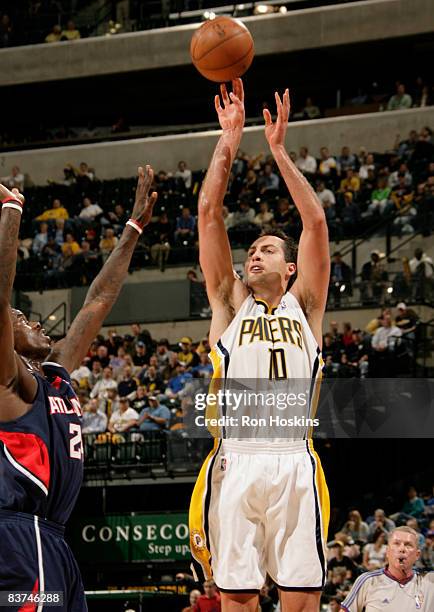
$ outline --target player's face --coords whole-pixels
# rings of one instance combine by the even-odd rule
[[[29,322],[25,315],[20,311],[15,309],[11,309],[14,335],[14,348],[18,354],[31,359],[38,360],[42,360],[46,358],[50,352],[52,342],[50,338],[46,335],[44,330],[39,322]]]
[[[420,555],[420,551],[418,549],[416,537],[412,534],[398,531],[393,533],[390,537],[387,549],[387,559],[390,567],[396,570],[400,570],[406,572],[410,571],[412,567]]]
[[[287,263],[285,260],[283,240],[275,236],[263,236],[255,241],[249,248],[247,258],[245,265],[245,275],[248,286],[255,290],[265,284],[269,285],[277,282],[286,288],[289,278],[295,273],[296,267],[294,263]]]

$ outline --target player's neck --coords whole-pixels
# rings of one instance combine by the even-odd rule
[[[41,362],[33,359],[28,358],[22,355],[18,355],[24,364],[27,369],[31,372],[36,373],[43,374],[43,372]]]
[[[271,288],[264,286],[259,286],[261,287],[252,288],[253,293],[253,297],[257,300],[265,302],[270,308],[274,308],[278,306],[285,292],[281,287],[275,288]]]

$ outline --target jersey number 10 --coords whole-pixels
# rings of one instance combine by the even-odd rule
[[[285,352],[283,348],[277,349],[269,349],[270,356],[269,375],[269,380],[276,379],[287,379],[287,371],[285,357]]]

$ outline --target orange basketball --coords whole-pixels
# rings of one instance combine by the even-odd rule
[[[193,63],[199,72],[208,79],[217,82],[227,82],[244,74],[250,66],[254,56],[254,45],[252,37],[249,31],[241,21],[226,16],[222,16],[206,22],[194,33],[191,41],[190,52]]]

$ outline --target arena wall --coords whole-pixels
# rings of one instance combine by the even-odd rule
[[[190,64],[189,45],[193,31],[201,24],[190,24],[182,26],[123,34],[114,36],[83,39],[70,44],[65,42],[35,45],[0,50],[0,86],[119,73]],[[249,17],[243,19],[254,37],[256,54],[261,55],[286,52],[427,33],[433,31],[434,15],[434,3],[430,0],[366,0],[359,2],[292,11],[285,14]]]
[[[48,179],[61,182],[65,165],[69,163],[76,165],[85,160],[94,169],[99,180],[134,176],[138,164],[151,163],[155,170],[175,171],[179,160],[184,159],[193,171],[207,166],[220,131],[205,132],[108,142],[4,153],[0,155],[0,175],[6,175],[13,165],[18,165],[35,185],[45,185]],[[362,145],[369,151],[383,152],[392,148],[397,134],[405,138],[410,130],[434,125],[434,107],[397,111],[389,111],[290,123],[286,140],[288,149],[298,151],[301,146],[308,146],[311,153],[318,157],[320,147],[326,145],[333,154],[340,153],[341,147],[347,145],[357,152]],[[251,154],[268,151],[262,126],[245,127],[241,148]]]

